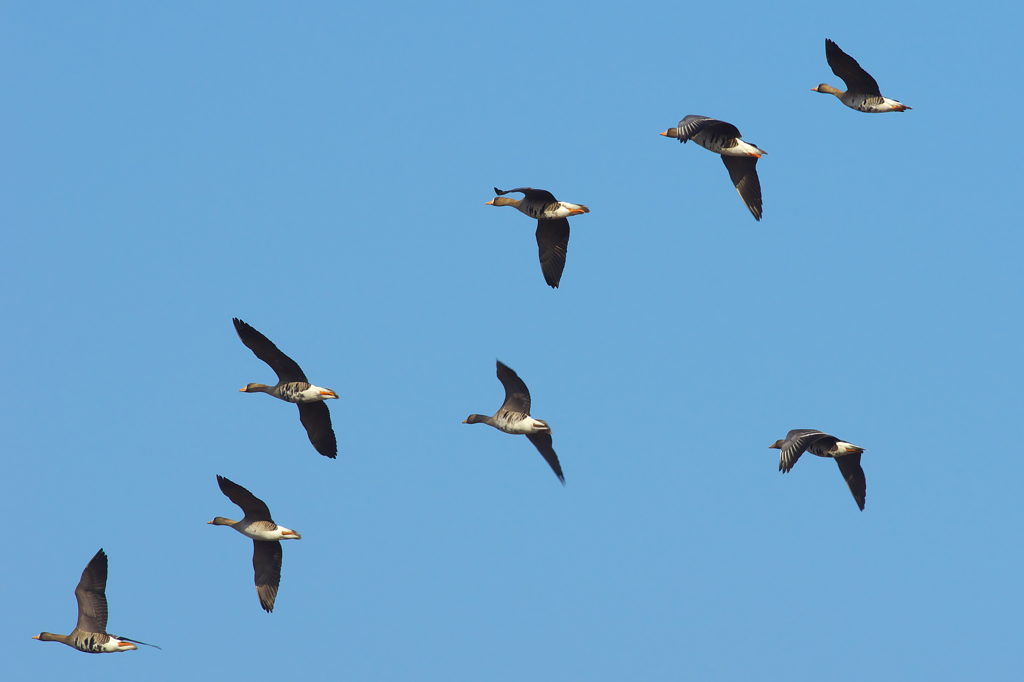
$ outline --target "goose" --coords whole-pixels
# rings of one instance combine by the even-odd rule
[[[43,632],[32,638],[42,641],[55,641],[60,642],[86,653],[111,653],[138,649],[136,643],[159,649],[160,647],[135,640],[107,634],[108,607],[105,593],[108,571],[108,559],[102,547],[94,556],[84,570],[75,591],[78,607],[78,620],[75,629],[68,635],[63,635]]]
[[[688,115],[679,122],[677,127],[669,129],[659,135],[678,139],[682,143],[692,140],[702,147],[720,155],[741,198],[756,220],[760,222],[762,215],[762,199],[760,185],[756,170],[757,159],[768,153],[755,146],[742,141],[740,131],[730,123],[699,115]]]
[[[254,550],[252,559],[255,575],[255,583],[261,607],[270,614],[273,610],[280,582],[282,555],[280,540],[301,539],[301,535],[297,532],[274,523],[267,505],[248,490],[224,477],[217,475],[218,484],[223,494],[242,509],[244,516],[241,522],[217,516],[207,524],[229,526],[253,540]]]
[[[513,206],[526,215],[539,220],[536,232],[541,267],[546,283],[553,288],[558,288],[565,265],[570,230],[567,216],[590,213],[588,206],[557,201],[551,192],[544,190],[525,187],[502,191],[495,187],[494,191],[498,196],[485,204],[496,206]],[[503,196],[510,193],[524,193],[523,200]]]
[[[269,394],[282,400],[297,404],[301,421],[313,446],[321,455],[334,459],[337,455],[337,444],[328,408],[323,400],[339,398],[335,391],[310,384],[298,364],[282,352],[264,335],[238,318],[233,318],[234,327],[241,341],[261,360],[268,364],[278,376],[278,382],[274,387],[256,383],[250,383],[239,391],[250,393],[260,392]]]
[[[504,402],[495,415],[491,416],[472,414],[461,423],[467,424],[484,423],[507,433],[526,435],[544,458],[564,486],[565,480],[558,458],[552,446],[551,430],[546,421],[535,419],[530,416],[531,397],[528,388],[515,372],[500,361],[496,361],[497,371],[497,378],[501,381],[506,393]]]
[[[846,106],[861,112],[870,113],[902,112],[913,108],[894,100],[882,96],[878,85],[874,78],[863,69],[854,58],[844,52],[832,41],[826,38],[825,45],[826,57],[829,65],[834,74],[843,80],[847,88],[846,92],[823,83],[811,90],[816,92],[835,95]]]
[[[809,429],[798,429],[789,431],[785,439],[777,440],[769,449],[781,449],[779,468],[783,473],[789,473],[803,452],[807,451],[816,456],[834,458],[860,510],[864,510],[866,494],[866,478],[860,463],[864,448],[852,444],[820,431]]]

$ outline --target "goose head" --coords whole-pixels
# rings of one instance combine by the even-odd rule
[[[827,84],[823,83],[810,90],[821,93],[830,94],[840,97],[845,94],[843,90],[839,90]]]
[[[768,447],[771,449],[781,449],[784,443],[784,439],[779,439],[781,440],[778,440],[773,444]]]
[[[499,196],[486,203],[485,205],[500,206],[511,206],[518,207],[522,200],[501,196]]]
[[[244,387],[240,389],[239,388],[240,392],[261,392],[268,393],[272,391],[273,387],[258,383],[249,383]]]

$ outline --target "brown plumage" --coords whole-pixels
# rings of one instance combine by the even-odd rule
[[[57,641],[87,653],[110,653],[137,649],[136,643],[160,649],[160,647],[135,640],[107,634],[108,607],[105,592],[108,570],[108,560],[104,551],[100,548],[83,571],[80,581],[75,590],[75,594],[78,605],[78,620],[75,628],[68,636],[44,632],[32,638],[42,641]]]
[[[789,472],[805,450],[819,457],[834,458],[859,508],[863,511],[866,498],[866,479],[860,463],[864,449],[825,433],[811,429],[796,429],[788,432],[787,438],[778,440],[768,447],[780,450],[779,470],[785,473]]]

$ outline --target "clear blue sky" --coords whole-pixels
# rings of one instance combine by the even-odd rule
[[[0,505],[8,529],[0,642],[3,678],[96,680],[293,679],[488,681],[1016,679],[1023,667],[1021,517],[1021,304],[1020,9],[1001,3],[950,4],[410,3],[4,3],[0,7],[4,136],[0,137],[4,378],[0,430],[5,467]],[[263,332],[341,399],[330,402],[340,455],[333,462],[314,453],[291,406],[238,388],[275,377],[234,335],[235,315]],[[219,473],[250,489],[304,539],[284,544],[283,580],[273,615],[261,611],[252,582],[251,541],[206,521],[239,513],[215,484]],[[110,557],[110,632],[162,645],[118,656],[89,656],[29,637],[75,627],[74,584],[100,546]],[[769,154],[759,162],[765,219],[754,222],[713,153],[657,136],[688,113],[728,120]],[[531,220],[511,209],[485,206],[495,187],[540,186],[592,212],[575,218],[561,289],[543,284]],[[515,369],[533,391],[533,416],[549,421],[568,484],[563,488],[528,441],[460,421],[502,403],[495,358]],[[834,463],[807,455],[785,476],[768,445],[794,428],[819,428],[866,448],[867,510],[859,512]],[[825,63],[824,38],[832,38],[877,78],[883,93],[913,107],[907,114],[861,115],[810,89],[823,81],[842,87]]]

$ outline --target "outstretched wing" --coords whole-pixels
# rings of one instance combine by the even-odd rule
[[[531,400],[528,388],[513,370],[497,360],[497,376],[505,389],[505,399],[499,411],[507,411],[526,415],[530,415]]]
[[[253,540],[254,546],[253,563],[255,578],[255,583],[261,606],[268,612],[272,612],[275,602],[280,582],[282,559],[282,549],[279,541],[267,541]]]
[[[839,48],[833,41],[826,39],[826,56],[828,63],[834,74],[843,80],[849,92],[876,96],[881,97],[880,89],[875,79],[862,68],[857,61]]]
[[[271,514],[266,504],[246,489],[224,477],[217,475],[218,484],[221,490],[231,501],[242,509],[246,518],[252,520],[272,521]]]
[[[83,572],[80,581],[75,590],[78,607],[77,629],[84,632],[105,634],[108,617],[108,609],[105,590],[107,580],[108,564],[107,556],[101,548],[91,560]]]
[[[702,132],[707,131],[715,135],[736,138],[741,138],[740,131],[732,124],[705,116],[695,115],[688,115],[678,122],[677,137],[681,142],[685,142]]]
[[[747,156],[741,157],[737,156],[721,155],[722,160],[728,171],[731,179],[741,198],[756,220],[760,221],[762,214],[762,201],[760,184],[756,171],[757,158]]]
[[[538,220],[536,235],[539,251],[540,264],[546,283],[553,288],[558,288],[561,276],[565,266],[570,230],[569,223],[566,218],[551,220]]]
[[[856,452],[858,453],[838,456],[834,458],[860,510],[864,511],[866,496],[866,478],[860,463],[861,459],[861,452]]]
[[[813,443],[823,438],[832,438],[827,434],[816,430],[806,429],[797,429],[789,432],[781,448],[779,470],[785,473],[789,472],[803,453]]]
[[[332,426],[329,409],[323,401],[297,403],[301,422],[305,428],[310,441],[318,452],[322,455],[334,459],[337,455],[337,445],[335,433]]]
[[[536,433],[534,434],[527,434],[527,438],[531,441],[550,466],[562,484],[565,485],[565,479],[557,456],[553,448],[551,433]]]
[[[266,363],[273,369],[281,383],[294,382],[308,382],[307,378],[297,363],[278,349],[269,339],[249,325],[237,318],[233,318],[234,327],[243,344],[251,350],[258,358]]]

